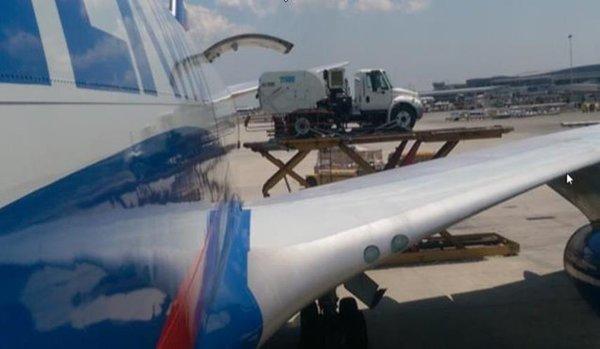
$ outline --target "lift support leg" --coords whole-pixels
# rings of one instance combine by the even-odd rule
[[[308,182],[293,170],[309,153],[311,151],[304,150],[300,150],[285,164],[281,161],[265,151],[260,151],[261,155],[277,166],[280,169],[270,178],[267,181],[263,186],[262,191],[264,197],[269,197],[269,190],[271,189],[288,174],[297,181],[301,185],[305,187],[309,187]]]
[[[342,151],[351,159],[362,169],[368,174],[374,173],[376,172],[374,168],[366,161],[353,149],[349,147],[341,141],[338,145],[339,149]]]

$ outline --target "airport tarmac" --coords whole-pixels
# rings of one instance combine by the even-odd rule
[[[562,257],[565,244],[573,232],[588,221],[579,211],[547,187],[541,187],[453,226],[450,230],[453,234],[487,232],[496,232],[520,243],[522,252],[516,257],[500,257],[477,261],[396,268],[369,271],[369,275],[389,291],[376,309],[364,311],[368,326],[370,347],[375,348],[588,348],[600,348],[600,316],[579,295],[563,271]],[[588,114],[575,112],[552,116],[545,116],[513,119],[446,122],[447,113],[426,114],[417,125],[418,129],[495,125],[512,126],[516,130],[501,139],[462,142],[450,156],[462,152],[496,145],[501,143],[564,130],[560,122],[600,120],[600,113]],[[235,182],[245,201],[261,197],[261,186],[276,168],[258,155],[244,149],[237,152],[232,166],[237,166]],[[266,343],[265,348],[288,348],[297,346],[299,335],[299,322],[296,318],[291,320]],[[296,170],[303,175],[311,173],[316,159],[315,151]],[[241,141],[259,141],[265,138],[265,132],[250,133],[242,132]],[[287,188],[281,182],[272,192],[273,196],[286,194]],[[397,144],[369,145],[389,152]],[[275,154],[283,159],[291,158],[292,153]],[[297,186],[291,181],[292,190],[298,190]],[[338,290],[340,296],[348,295],[342,290]]]

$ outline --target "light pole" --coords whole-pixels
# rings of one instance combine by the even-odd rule
[[[572,39],[573,35],[571,34],[568,35],[569,44],[570,62],[570,83],[572,86],[573,82],[573,54]]]

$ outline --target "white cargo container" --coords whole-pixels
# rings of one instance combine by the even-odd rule
[[[265,112],[273,114],[285,114],[304,109],[313,109],[317,108],[317,102],[328,98],[327,92],[322,77],[317,73],[310,71],[283,71],[281,72],[271,72],[265,73],[260,77],[259,84],[259,98],[261,107]]]

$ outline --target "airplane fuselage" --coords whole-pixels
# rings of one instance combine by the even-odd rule
[[[244,264],[245,251],[231,251],[232,242],[245,238],[230,227],[248,220],[227,183],[227,154],[234,142],[230,133],[234,107],[221,97],[227,94],[209,65],[175,64],[201,49],[187,35],[183,27],[169,11],[170,1],[140,0],[13,0],[0,3],[0,197],[0,347],[54,347],[225,346],[256,345],[260,336],[260,315],[241,279],[234,304],[247,304],[246,310],[226,309],[222,316],[247,315],[249,327],[236,330],[248,334],[245,338],[221,335],[229,324],[214,325],[210,335],[204,329],[214,307],[230,305],[216,291],[230,274],[230,259]],[[238,260],[227,257],[238,253]]]

